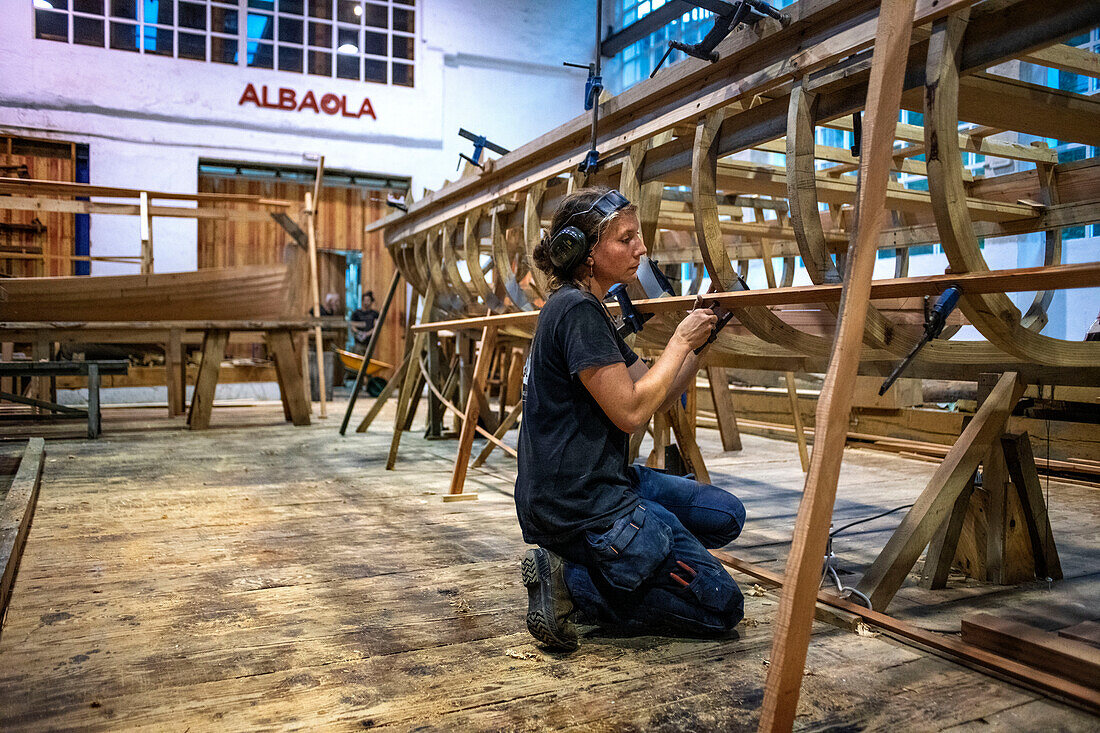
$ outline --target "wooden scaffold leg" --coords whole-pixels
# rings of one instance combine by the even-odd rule
[[[498,328],[494,326],[486,326],[482,332],[480,345],[468,394],[465,412],[462,422],[458,450],[453,471],[449,494],[445,499],[453,501],[459,498],[476,498],[476,494],[471,493],[463,494],[463,488],[468,467],[479,416],[482,411],[481,402],[478,398],[479,393],[484,396],[491,361],[495,348]]]

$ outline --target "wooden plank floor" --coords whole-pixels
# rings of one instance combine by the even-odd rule
[[[0,728],[10,731],[68,728],[187,730],[322,729],[453,730],[753,730],[762,696],[777,596],[748,594],[739,638],[708,640],[588,635],[571,656],[544,653],[523,626],[527,598],[517,569],[524,550],[511,497],[515,463],[498,452],[466,481],[480,500],[443,504],[456,443],[405,435],[396,472],[383,470],[393,420],[384,414],[367,435],[337,436],[342,405],[329,406],[334,417],[300,429],[284,424],[279,404],[215,410],[212,431],[193,433],[155,411],[108,410],[101,440],[50,440],[38,507],[0,639]],[[1097,729],[1096,717],[879,636],[862,636],[818,624],[810,648],[797,728],[806,730]],[[956,632],[964,613],[1026,604],[1094,614],[1100,586],[1095,568],[1100,491],[1051,482],[1052,519],[1068,580],[1051,589],[1039,582],[1012,589],[955,581],[949,590],[930,594],[907,584],[892,611],[928,628]],[[699,433],[714,481],[740,494],[749,509],[749,527],[730,551],[771,568],[782,568],[803,480],[795,445],[747,435],[740,454],[722,454],[715,430]],[[841,479],[836,524],[913,501],[935,466],[885,454],[850,450]],[[865,525],[837,540],[843,568],[861,573],[900,519],[900,514]],[[22,446],[0,444],[4,456]]]

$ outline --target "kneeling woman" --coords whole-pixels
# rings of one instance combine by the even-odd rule
[[[628,463],[629,435],[644,426],[656,412],[673,406],[699,369],[694,349],[704,345],[717,318],[707,309],[692,310],[678,326],[658,360],[649,369],[619,336],[602,302],[612,284],[633,280],[645,251],[636,210],[617,190],[583,189],[565,198],[554,216],[550,233],[535,249],[535,264],[547,275],[552,292],[541,312],[524,376],[524,413],[519,442],[519,465],[515,497],[524,540],[540,547],[529,551],[523,560],[523,580],[529,591],[528,630],[540,641],[554,649],[573,649],[578,644],[573,611],[600,625],[696,635],[721,634],[733,628],[743,617],[743,596],[727,572],[707,550],[725,545],[740,534],[746,514],[741,501],[722,489]]]

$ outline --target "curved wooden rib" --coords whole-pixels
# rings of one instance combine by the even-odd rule
[[[494,312],[502,313],[507,310],[505,304],[497,297],[492,288],[486,280],[480,258],[480,244],[478,235],[479,225],[483,216],[483,209],[478,209],[464,217],[463,224],[463,250],[473,292],[480,296],[482,302],[489,306]]]
[[[420,264],[428,275],[432,291],[437,294],[437,303],[441,297],[450,295],[449,289],[443,278],[443,269],[439,264],[439,255],[437,251],[437,243],[441,233],[439,229],[433,228],[428,231],[424,243],[424,247],[418,250],[423,258]]]
[[[842,279],[828,251],[820,215],[815,164],[815,111],[816,95],[804,90],[801,80],[792,85],[787,122],[786,161],[788,197],[790,217],[797,245],[810,278],[814,284],[839,283]],[[900,355],[909,352],[920,336],[920,329],[899,327],[883,315],[873,304],[869,304],[866,317],[864,342],[869,346],[891,350]],[[833,313],[839,313],[839,304],[831,303],[826,305]],[[938,345],[929,344],[934,349]]]
[[[954,272],[985,271],[989,269],[981,253],[966,203],[966,193],[961,175],[962,165],[960,151],[955,143],[958,133],[958,97],[959,83],[957,58],[969,16],[968,9],[935,22],[929,46],[926,76],[925,113],[925,143],[929,188],[934,215],[948,261]],[[1064,341],[1040,335],[1022,325],[1020,312],[1004,293],[972,296],[963,295],[960,306],[969,320],[990,342],[1011,355],[1040,364],[1067,366],[1094,366],[1100,362],[1100,343]]]
[[[650,149],[666,143],[672,139],[672,131],[667,131],[632,146],[622,164],[619,189],[625,197],[637,206],[641,236],[651,258],[654,251],[664,183],[658,180],[643,183],[641,175],[646,153]]]
[[[395,263],[403,278],[419,293],[424,294],[425,284],[421,278],[421,272],[417,269],[413,254],[413,240],[404,240],[397,244],[393,254]]]
[[[512,259],[508,252],[506,234],[499,212],[494,211],[491,215],[491,240],[493,252],[493,260],[497,280],[503,284],[506,295],[516,308],[523,310],[533,310],[534,306],[530,301],[517,280],[511,265]]]
[[[725,250],[719,219],[716,194],[717,156],[717,137],[725,114],[720,108],[699,121],[696,128],[692,165],[692,192],[695,227],[702,258],[713,283],[723,290],[736,289],[737,281],[734,270]],[[805,333],[785,323],[767,308],[734,308],[734,315],[746,328],[762,339],[785,347],[797,353],[826,357],[831,349],[831,340]]]
[[[1053,299],[1054,291],[1049,290],[1037,292],[1031,305],[1022,319],[1023,327],[1040,332],[1048,321],[1047,310]],[[1048,207],[1059,203],[1053,163],[1036,162],[1036,172],[1039,179],[1040,201]],[[1062,229],[1054,229],[1045,231],[1044,266],[1061,264],[1062,256]]]
[[[531,186],[527,191],[524,205],[523,224],[523,239],[526,255],[526,265],[532,276],[532,286],[540,298],[545,298],[548,292],[546,276],[534,263],[534,250],[540,239],[541,222],[540,217],[540,205],[547,186],[546,181],[539,181]]]
[[[456,229],[453,220],[443,223],[443,235],[438,246],[440,253],[445,279],[450,281],[451,287],[446,291],[454,295],[472,312],[481,310],[476,297],[471,291],[462,277],[458,265],[458,256],[454,246],[454,240]]]

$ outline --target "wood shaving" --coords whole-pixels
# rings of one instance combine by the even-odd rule
[[[528,652],[521,652],[511,649],[506,649],[504,653],[507,656],[518,659],[525,660],[537,660],[539,659],[538,655]]]
[[[857,634],[864,637],[876,637],[880,635],[880,633],[873,630],[872,627],[861,621],[857,623],[855,630]]]
[[[764,588],[758,584],[754,584],[752,588],[747,591],[746,595],[757,597],[763,597],[766,593]]]
[[[745,617],[742,621],[742,625],[748,628],[754,628],[758,626],[760,622],[756,618]]]

